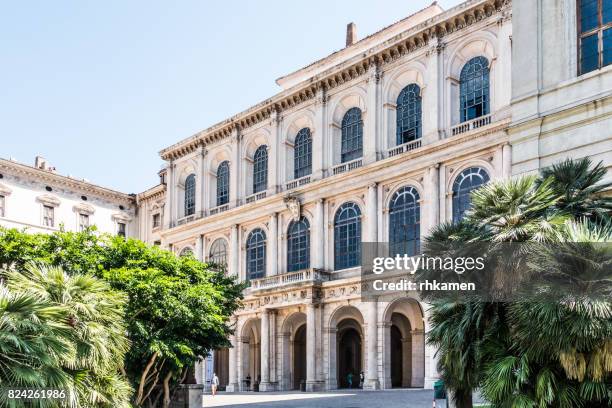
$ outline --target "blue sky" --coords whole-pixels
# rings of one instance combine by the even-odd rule
[[[157,183],[157,172],[162,164],[158,154],[159,150],[279,92],[274,80],[344,46],[346,23],[356,22],[359,39],[430,4],[424,0],[316,0],[300,1],[266,0],[249,1],[159,0],[80,0],[36,1],[24,0],[0,3],[0,156],[32,164],[36,154],[44,155],[58,171],[126,192],[140,192]],[[445,8],[458,4],[459,0],[443,0],[438,2]]]

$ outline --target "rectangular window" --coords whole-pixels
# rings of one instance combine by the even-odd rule
[[[585,74],[609,65],[612,63],[612,0],[580,0],[578,11],[579,55],[579,68],[580,74]]]
[[[43,225],[47,227],[54,227],[54,207],[45,205],[43,207]]]
[[[158,212],[158,214],[153,214],[153,228],[159,228],[161,225],[161,216]]]
[[[126,224],[121,222],[118,222],[117,225],[117,235],[119,236],[126,237]]]
[[[87,214],[79,214],[79,229],[80,231],[84,231],[86,229],[90,226],[90,222],[89,215]]]
[[[1,195],[0,196],[0,217],[5,217],[5,196]]]

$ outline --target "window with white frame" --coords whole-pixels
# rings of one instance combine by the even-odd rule
[[[54,227],[54,207],[49,205],[43,205],[43,215],[42,219],[43,223],[43,226],[48,227]]]
[[[152,221],[152,226],[153,228],[157,228],[161,227],[161,214],[159,213],[155,213],[157,214],[153,214]]]
[[[90,227],[90,218],[89,214],[81,213],[79,215],[79,231],[83,231]]]

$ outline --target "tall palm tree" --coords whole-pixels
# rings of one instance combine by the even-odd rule
[[[26,288],[29,293],[66,311],[65,321],[69,328],[70,340],[74,347],[75,355],[60,360],[61,369],[71,376],[77,393],[78,406],[114,407],[127,408],[132,391],[125,377],[120,373],[128,347],[123,317],[124,295],[112,290],[107,283],[89,275],[69,275],[60,268],[36,264],[27,264],[23,270],[8,272],[7,279],[9,288],[17,291]]]
[[[541,245],[528,256],[528,268],[533,272],[521,300],[508,305],[508,325],[512,331],[507,344],[487,361],[482,389],[485,396],[497,406],[607,407],[612,405],[612,269],[612,225],[597,226],[586,222],[569,222],[562,226],[559,243]]]
[[[597,184],[603,178],[601,165],[589,170],[590,161],[573,162],[569,161],[553,168],[542,177],[532,176],[486,185],[472,193],[472,207],[466,214],[466,219],[458,225],[440,225],[426,241],[426,255],[435,255],[435,251],[449,248],[448,242],[490,242],[489,252],[517,251],[506,255],[506,259],[521,260],[506,263],[498,262],[493,271],[496,279],[512,278],[516,282],[530,277],[526,261],[526,246],[507,246],[507,242],[554,242],[560,239],[567,221],[579,216],[589,216],[594,219],[605,220],[609,213],[609,199],[600,197],[602,190]],[[431,301],[432,330],[427,340],[439,347],[439,368],[453,394],[458,407],[472,407],[471,392],[478,384],[489,388],[489,397],[501,406],[530,406],[527,396],[519,392],[515,395],[508,391],[508,382],[494,380],[510,372],[514,381],[530,380],[539,381],[541,393],[550,392],[545,379],[551,378],[551,366],[543,365],[540,378],[528,377],[529,372],[539,372],[523,351],[510,341],[515,332],[514,322],[510,317],[519,318],[514,304],[504,301],[492,302],[488,299],[476,297],[460,300],[455,297],[440,297],[430,293],[422,293],[423,299]],[[601,387],[583,383],[579,389],[565,387],[555,402],[576,401],[572,396],[588,389],[591,394],[601,393]],[[536,326],[521,331],[525,345],[537,343],[539,331]],[[531,315],[527,322],[537,326],[545,315]],[[563,320],[551,319],[556,328],[566,328]],[[612,365],[612,361],[602,350],[597,356]],[[505,405],[495,395],[503,395],[513,404]],[[530,306],[544,313],[540,304],[531,302]],[[541,398],[542,406],[557,406]],[[464,250],[456,246],[449,246],[457,254]],[[507,282],[503,282],[512,291],[516,290]],[[492,360],[499,363],[493,368],[490,364]],[[582,318],[592,323],[588,315]],[[571,188],[573,193],[567,194],[567,188]],[[495,386],[502,387],[495,392]]]
[[[9,398],[9,390],[30,388],[35,389],[49,388],[71,391],[71,376],[60,367],[61,361],[70,360],[75,354],[75,349],[70,340],[70,328],[66,323],[67,309],[26,291],[13,291],[8,289],[5,284],[0,284],[0,405],[17,408],[26,406],[24,400]],[[53,406],[50,400],[29,401],[28,406],[39,407]]]

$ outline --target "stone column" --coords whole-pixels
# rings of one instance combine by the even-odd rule
[[[315,105],[315,128],[312,134],[313,141],[312,158],[312,176],[315,180],[323,178],[324,169],[326,165],[324,158],[325,152],[328,150],[325,148],[327,127],[328,127],[326,117],[327,114],[326,103],[327,96],[325,87],[321,86],[317,91],[317,95]]]
[[[433,389],[433,385],[440,377],[440,376],[437,370],[437,358],[436,356],[437,348],[429,344],[425,344],[425,360],[424,369],[425,369],[424,376],[424,389]],[[426,311],[430,308],[428,304],[423,304],[423,310],[426,310],[425,315],[425,333],[428,333],[431,329],[431,325],[429,321],[429,313]],[[412,340],[413,342],[413,353],[414,351],[414,346],[417,341],[417,337],[413,334]],[[424,341],[424,335],[421,334],[419,341]],[[413,379],[414,377],[414,370],[413,372]]]
[[[166,195],[165,199],[166,201],[164,211],[164,229],[169,229],[172,225],[174,221],[172,217],[173,211],[173,197],[175,192],[174,183],[174,170],[175,166],[172,160],[166,167]]]
[[[278,213],[274,213],[270,216],[269,229],[269,235],[268,239],[269,249],[269,253],[267,257],[267,276],[273,276],[278,274]]]
[[[269,368],[270,372],[269,376],[269,380],[271,384],[271,390],[276,391],[278,386],[277,379],[277,355],[278,351],[277,344],[277,333],[276,320],[277,310],[269,310],[269,314],[270,340],[269,347],[270,363]]]
[[[446,177],[446,166],[443,164],[441,164],[438,170],[439,178],[439,193],[438,197],[439,201],[439,211],[438,215],[439,219],[438,220],[440,223],[449,220],[447,216],[447,206]]]
[[[241,167],[240,144],[240,134],[238,128],[234,128],[232,131],[231,141],[232,147],[232,157],[230,165],[230,182],[229,201],[231,205],[235,206],[239,205],[240,195],[240,177]]]
[[[313,268],[324,269],[325,267],[324,262],[324,242],[325,238],[324,215],[324,199],[317,199],[315,206],[314,217],[313,240],[314,245],[313,246],[312,260]]]
[[[507,143],[502,146],[502,178],[507,179],[511,178],[512,172],[512,149],[511,144]]]
[[[270,386],[269,372],[270,350],[270,314],[268,310],[264,308],[261,318],[261,348],[260,352],[261,370],[261,381],[259,385],[259,391],[271,391]]]
[[[325,329],[328,336],[328,381],[327,385],[328,389],[332,390],[338,388],[337,374],[337,328],[333,327]]]
[[[306,357],[307,361],[306,378],[306,391],[316,391],[316,363],[315,361],[317,357],[315,351],[316,339],[315,332],[316,328],[315,315],[315,305],[311,304],[307,304],[306,311]]]
[[[204,243],[204,239],[203,235],[199,235],[196,239],[195,248],[195,256],[197,260],[202,261],[204,260],[203,256],[204,248],[203,250]]]
[[[428,214],[426,227],[421,232],[422,237],[428,234],[440,222],[439,211],[439,193],[440,189],[439,184],[439,164],[436,164],[428,169],[429,174],[428,175],[427,184],[425,185],[426,193],[425,207]]]
[[[229,339],[232,346],[229,349],[229,373],[228,384],[226,388],[226,392],[236,392],[240,389],[238,388],[237,369],[237,343],[235,335],[231,335]]]
[[[270,144],[268,152],[268,159],[269,163],[268,170],[268,189],[271,194],[275,194],[278,190],[279,181],[278,178],[279,173],[278,164],[279,137],[281,117],[279,110],[275,110],[271,115],[270,127],[271,131]]]
[[[380,83],[380,76],[379,67],[376,63],[371,63],[368,74],[367,85],[367,91],[366,110],[364,120],[363,149],[363,154],[364,164],[368,164],[376,161],[378,157],[378,136],[377,132],[378,126],[378,114],[377,110],[378,106],[378,90]]]
[[[377,311],[378,299],[373,298],[368,299],[367,322],[366,328],[367,330],[367,359],[364,389],[375,390],[380,388],[380,383],[379,383],[377,366],[378,356],[378,350],[377,333],[378,329],[377,318]]]
[[[411,332],[412,360],[412,366],[411,387],[423,387],[425,382],[425,344],[424,330],[414,330]]]
[[[205,175],[204,168],[203,164],[206,151],[203,147],[200,147],[197,154],[196,159],[197,164],[196,167],[196,182],[195,195],[196,199],[195,206],[195,212],[196,218],[203,216],[204,202],[204,185]]]
[[[432,36],[429,41],[427,53],[427,69],[425,81],[426,89],[421,89],[422,103],[423,101],[422,112],[429,112],[423,118],[422,130],[423,136],[423,144],[425,145],[433,143],[442,138],[445,126],[445,121],[446,101],[444,97],[444,71],[443,52],[446,45],[436,36]]]
[[[238,233],[239,225],[235,224],[231,226],[230,235],[230,270],[230,275],[239,277],[239,264],[240,252],[238,238]]]
[[[377,198],[377,184],[373,183],[368,186],[366,208],[367,220],[366,218],[367,231],[364,242],[376,242],[378,238],[378,213],[377,206],[378,202]]]

